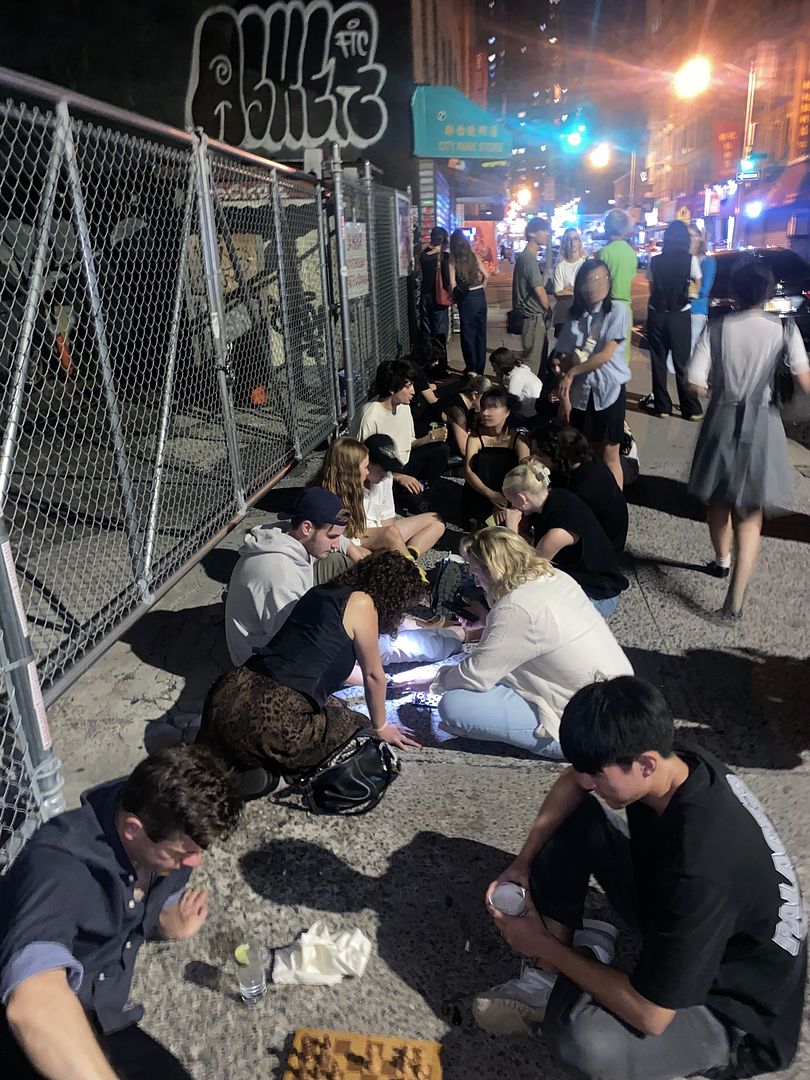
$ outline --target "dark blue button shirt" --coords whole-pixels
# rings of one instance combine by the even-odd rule
[[[125,781],[117,780],[99,786],[83,794],[81,808],[64,813],[41,826],[0,883],[0,999],[4,1006],[15,985],[34,975],[64,966],[71,986],[102,1032],[109,1033],[141,1020],[144,1011],[138,1005],[126,1009],[137,952],[156,925],[162,909],[177,900],[191,873],[187,867],[162,877],[154,876],[142,901],[132,894],[138,877],[119,839],[115,823],[118,796]]]

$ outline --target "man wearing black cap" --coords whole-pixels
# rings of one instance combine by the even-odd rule
[[[393,488],[393,473],[402,473],[404,466],[397,456],[393,439],[384,433],[368,436],[365,442],[369,455],[369,466],[367,478],[364,485],[364,509],[368,529],[373,533],[363,541],[374,549],[373,530],[386,530],[388,536],[395,532],[395,548],[416,557],[433,547],[445,532],[445,526],[438,514],[427,512],[404,518],[396,518]],[[391,547],[390,541],[382,546]]]
[[[543,284],[543,278],[538,261],[539,252],[548,242],[550,231],[548,222],[540,217],[529,220],[526,229],[526,246],[516,260],[513,276],[512,297],[512,307],[523,315],[522,331],[523,360],[535,375],[539,373],[546,336],[546,316],[550,310],[548,296]]]
[[[296,601],[315,584],[316,563],[339,549],[349,516],[337,495],[323,488],[313,487],[305,491],[292,511],[289,529],[285,531],[273,525],[258,525],[247,533],[229,584],[225,612],[227,646],[233,663],[239,665],[247,661],[256,649],[264,646],[280,628]],[[334,575],[349,567],[349,560],[333,568]]]

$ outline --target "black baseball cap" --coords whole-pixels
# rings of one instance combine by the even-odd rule
[[[388,472],[404,472],[405,466],[397,457],[395,443],[389,435],[380,433],[369,436],[363,444],[368,448],[370,462],[377,465]]]
[[[348,511],[344,508],[340,498],[332,492],[322,487],[311,487],[304,491],[290,512],[279,513],[279,517],[296,521],[307,520],[316,525],[322,525],[331,524],[344,526],[348,524],[350,516]]]

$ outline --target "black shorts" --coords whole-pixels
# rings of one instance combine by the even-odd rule
[[[603,410],[595,410],[592,394],[585,410],[572,409],[570,423],[576,428],[592,443],[600,443],[617,444],[621,443],[624,431],[625,411],[625,389],[622,385],[619,396],[615,402]]]

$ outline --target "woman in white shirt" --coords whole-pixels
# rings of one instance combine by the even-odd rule
[[[710,403],[697,443],[690,474],[689,491],[708,504],[707,519],[716,559],[707,568],[716,578],[730,576],[732,536],[735,542],[735,560],[722,613],[730,617],[739,617],[758,554],[763,517],[789,512],[792,506],[792,470],[788,460],[786,436],[774,395],[777,373],[784,360],[797,388],[810,393],[810,361],[795,323],[787,320],[783,328],[778,316],[766,314],[762,308],[773,289],[773,280],[767,268],[756,260],[745,262],[733,272],[731,284],[742,310],[718,322],[710,322],[698,340],[686,374],[693,391],[710,395]]]
[[[577,229],[570,228],[565,230],[561,241],[559,258],[555,267],[553,279],[553,290],[556,300],[554,311],[554,326],[555,336],[559,335],[561,329],[567,320],[573,298],[574,286],[577,274],[586,257],[580,233]]]
[[[557,739],[563,709],[576,690],[602,676],[609,678],[634,671],[603,618],[599,615],[580,587],[567,575],[556,570],[523,539],[507,529],[495,526],[482,530],[464,544],[462,552],[478,585],[483,588],[491,606],[479,644],[455,666],[441,668],[430,690],[443,695],[438,706],[443,729],[457,736],[511,744],[553,761],[563,758]]]

